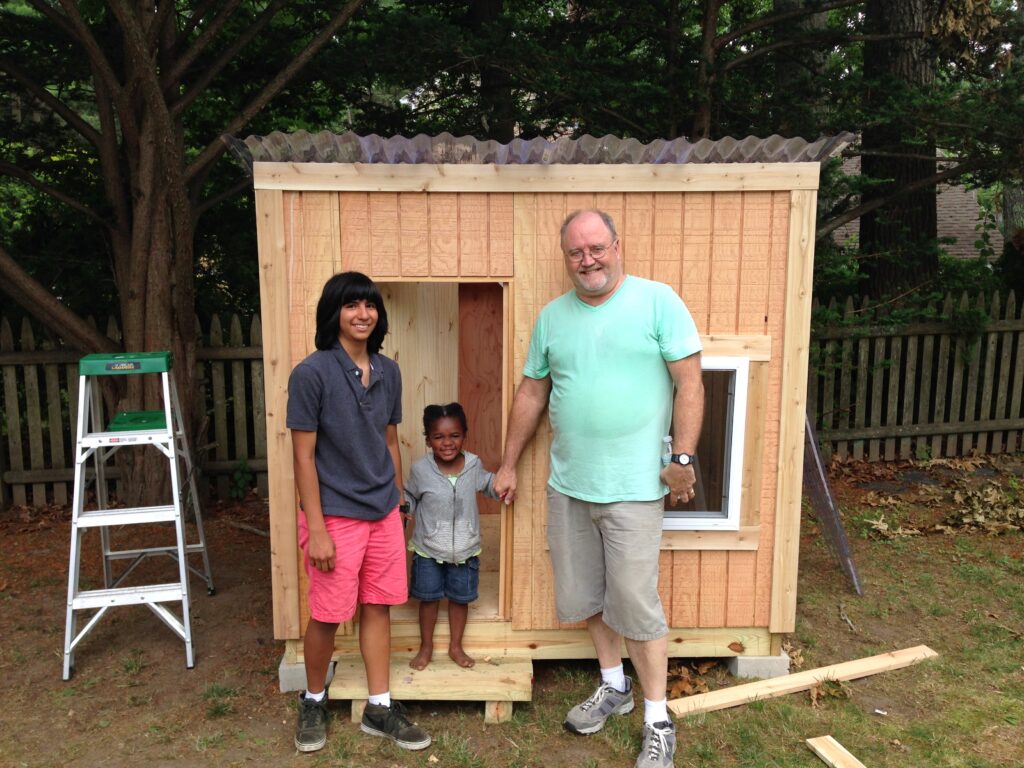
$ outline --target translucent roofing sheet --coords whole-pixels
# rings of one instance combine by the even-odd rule
[[[507,144],[445,133],[435,136],[421,134],[411,138],[400,136],[385,138],[374,134],[363,136],[350,132],[339,134],[323,131],[315,134],[301,131],[288,134],[277,132],[264,136],[250,136],[244,139],[226,135],[222,137],[238,160],[252,173],[253,162],[423,164],[613,164],[768,163],[820,162],[836,155],[854,139],[854,134],[846,132],[810,142],[800,137],[786,138],[776,135],[765,138],[749,137],[742,139],[726,138],[693,142],[683,138],[653,141],[647,144],[610,135],[602,137],[560,138],[553,141],[537,138],[528,140],[516,139]]]

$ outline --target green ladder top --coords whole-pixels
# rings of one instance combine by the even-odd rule
[[[172,357],[169,351],[159,352],[125,353],[104,354],[100,353],[87,355],[79,360],[79,374],[83,376],[100,376],[123,375],[170,372],[172,365]]]

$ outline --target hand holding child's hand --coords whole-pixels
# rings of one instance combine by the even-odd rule
[[[506,505],[510,505],[516,498],[517,482],[517,477],[515,468],[500,467],[495,474],[494,489],[498,496]]]

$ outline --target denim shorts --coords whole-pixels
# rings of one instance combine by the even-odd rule
[[[410,595],[422,601],[436,601],[445,596],[449,601],[462,604],[469,604],[478,598],[479,575],[479,558],[475,555],[461,564],[442,562],[413,553]]]

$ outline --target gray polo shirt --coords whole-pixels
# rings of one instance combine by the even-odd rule
[[[314,352],[296,366],[289,379],[286,425],[289,429],[317,432],[315,456],[323,514],[369,520],[382,520],[398,503],[394,464],[386,444],[386,427],[401,422],[401,379],[398,364],[383,355],[371,355],[371,373],[369,387],[363,386],[358,367],[337,343],[333,349]]]

